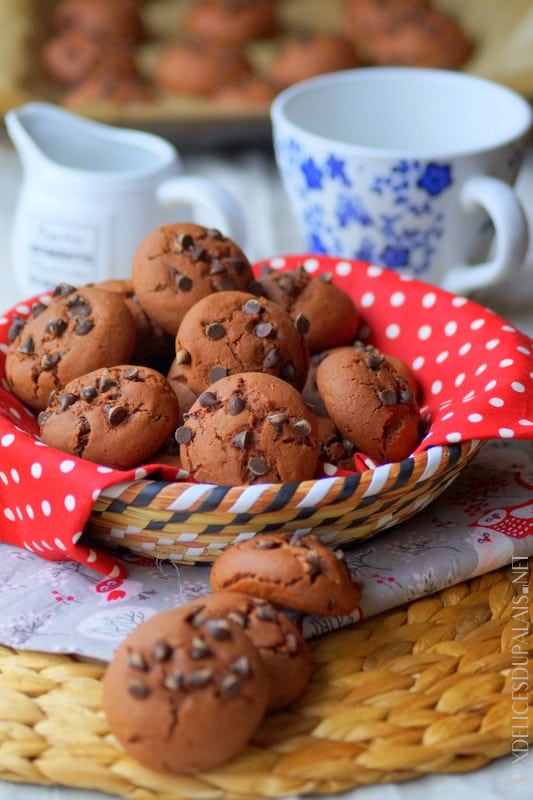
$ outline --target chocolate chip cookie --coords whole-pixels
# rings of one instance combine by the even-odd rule
[[[418,404],[405,378],[396,371],[381,353],[372,348],[361,345],[361,350],[354,347],[336,348],[319,364],[316,377],[318,389],[330,416],[345,439],[353,443],[356,450],[366,454],[378,464],[393,461],[399,461],[408,456],[418,445],[420,418]]]
[[[240,625],[225,619],[204,618],[197,610],[198,602],[159,613],[137,627],[120,645],[106,671],[103,681],[103,706],[112,732],[127,751],[143,765],[160,772],[185,773],[213,769],[236,755],[250,739],[264,715],[269,695],[269,679],[260,655]]]
[[[185,315],[176,336],[176,358],[186,378],[190,389],[197,394],[222,377],[243,372],[262,372],[282,378],[300,390],[305,383],[309,362],[308,346],[305,336],[309,323],[303,314],[298,314],[293,321],[288,313],[276,303],[244,292],[223,291],[199,300]]]
[[[360,595],[359,588],[353,581],[341,551],[333,551],[312,536],[294,536],[290,539],[282,534],[260,534],[246,541],[229,545],[213,564],[210,575],[210,581],[213,591],[225,591],[238,592],[262,598],[272,603],[309,614],[328,615],[340,615],[352,613],[358,605]]]
[[[199,300],[215,291],[244,290],[254,281],[250,263],[240,248],[230,239],[217,230],[190,223],[177,223],[160,227],[147,236],[138,248],[133,260],[132,277],[135,292],[142,306],[152,321],[174,336],[187,310]]]
[[[73,455],[108,466],[120,469],[127,469],[145,461],[158,450],[175,429],[179,418],[179,405],[172,388],[160,373],[145,367],[125,365],[96,370],[73,380],[62,389],[54,392],[46,409],[39,414],[41,437],[46,444]]]
[[[302,313],[309,322],[309,329],[307,333],[307,341],[312,354],[331,348],[348,344],[355,338],[360,322],[359,314],[350,296],[333,283],[332,273],[324,273],[313,279],[303,266],[296,270],[279,271],[266,266],[261,269],[259,283],[265,296],[280,305],[296,320]]]
[[[316,421],[314,415],[307,407],[298,391],[285,381],[263,373],[242,373],[223,378],[201,393],[187,414],[183,425],[176,430],[176,438],[180,445],[180,455],[183,466],[195,481],[229,485],[257,483],[302,481],[313,477],[317,461],[318,446]]]
[[[56,288],[48,306],[37,304],[27,321],[15,331],[6,357],[6,376],[15,394],[27,405],[38,410],[45,409],[52,391],[62,389],[69,381],[92,370],[122,363],[129,363],[137,338],[134,320],[123,299],[120,295],[92,287],[77,288],[63,284]]]
[[[222,617],[241,626],[259,652],[270,678],[270,690],[267,710],[279,709],[295,701],[304,691],[309,681],[311,670],[311,658],[310,651],[299,628],[284,612],[263,599],[234,591],[230,592],[217,592],[200,598],[190,605],[198,607],[197,619]]]

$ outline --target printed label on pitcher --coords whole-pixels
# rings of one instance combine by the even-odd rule
[[[96,268],[99,246],[99,229],[95,226],[42,220],[37,222],[28,242],[28,272],[27,277],[30,283],[48,288],[54,288],[58,283],[65,282],[77,286],[91,282],[97,272]]]

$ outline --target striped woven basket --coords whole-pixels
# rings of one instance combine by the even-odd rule
[[[152,557],[184,562],[212,562],[228,544],[265,532],[312,533],[327,543],[335,545],[345,544],[365,538],[408,519],[429,504],[453,482],[481,447],[479,441],[432,447],[400,462],[385,464],[374,469],[344,477],[334,477],[287,484],[263,484],[248,486],[225,486],[144,480],[121,485],[106,490],[96,501],[86,529],[97,544],[120,547]]]

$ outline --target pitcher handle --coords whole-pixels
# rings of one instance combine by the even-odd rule
[[[461,197],[462,205],[466,210],[480,206],[485,209],[492,221],[495,231],[495,247],[492,259],[480,264],[469,265],[463,264],[452,268],[445,276],[443,285],[445,289],[460,294],[502,283],[517,273],[524,262],[528,247],[528,227],[525,213],[515,192],[509,185],[498,179],[487,175],[476,175],[466,180]]]
[[[156,194],[157,199],[162,206],[168,207],[185,203],[191,204],[195,210],[195,221],[199,224],[212,228],[219,228],[223,234],[234,240],[236,244],[242,247],[246,237],[246,221],[242,207],[233,195],[224,188],[208,178],[200,176],[190,176],[185,175],[171,178],[166,180],[157,187]]]

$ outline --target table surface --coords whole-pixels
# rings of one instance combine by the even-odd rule
[[[297,231],[271,155],[267,152],[246,151],[233,154],[182,154],[187,173],[209,176],[240,198],[245,198],[244,208],[247,224],[247,237],[241,246],[252,261],[277,255],[299,252],[300,246]],[[443,776],[431,775],[412,782],[360,788],[339,796],[343,800],[446,800],[451,796],[456,800],[531,800],[533,784],[533,756],[530,752],[526,758],[514,763],[511,756],[497,760],[482,770],[462,775]],[[475,297],[476,301],[488,306],[526,332],[533,336],[533,148],[530,149],[517,185],[529,224],[531,245],[522,271],[516,278],[502,286],[478,293]],[[0,137],[0,251],[4,255],[0,260],[0,306],[3,311],[18,302],[23,295],[11,268],[9,256],[11,226],[21,177],[21,167],[17,156],[6,139]],[[103,800],[109,796],[100,792],[54,787],[38,787],[0,782],[0,800]]]

